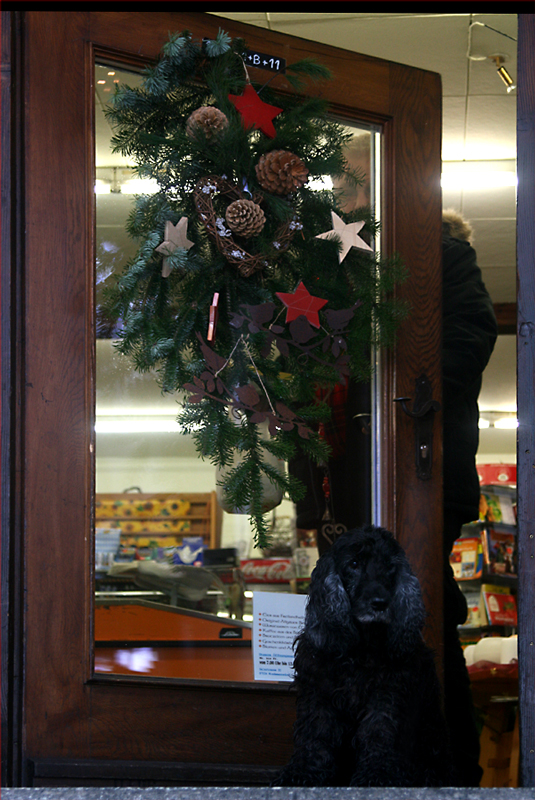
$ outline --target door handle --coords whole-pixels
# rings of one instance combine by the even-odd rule
[[[432,386],[427,376],[423,373],[415,380],[415,394],[411,410],[406,404],[413,398],[407,397],[394,398],[394,402],[398,402],[406,414],[414,419],[415,447],[415,460],[417,477],[423,480],[431,479],[433,446],[433,430],[434,414],[441,409],[440,403],[432,398]]]

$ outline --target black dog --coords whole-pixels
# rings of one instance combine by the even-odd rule
[[[425,613],[419,584],[400,546],[389,532],[381,528],[369,527],[343,534],[320,559],[312,575],[304,629],[298,637],[294,666],[297,691],[297,719],[294,729],[295,754],[282,773],[277,785],[312,786],[451,786],[452,779],[445,723],[440,708],[440,691],[432,654],[421,637]]]

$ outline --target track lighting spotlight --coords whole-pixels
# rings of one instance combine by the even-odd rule
[[[515,89],[516,85],[512,78],[507,70],[504,65],[505,61],[505,56],[498,54],[490,56],[489,55],[489,59],[494,61],[496,65],[498,75],[501,79],[506,87],[508,93]]]

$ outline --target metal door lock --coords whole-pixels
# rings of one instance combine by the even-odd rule
[[[408,397],[402,397],[394,398],[394,402],[399,402],[404,412],[414,419],[415,437],[415,457],[417,477],[423,480],[431,479],[432,461],[433,427],[434,415],[441,407],[439,402],[432,399],[432,385],[424,373],[415,380],[415,396],[410,410],[406,403],[412,399]]]

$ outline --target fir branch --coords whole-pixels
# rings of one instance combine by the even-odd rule
[[[179,60],[186,44],[189,40],[188,35],[175,33],[170,35],[169,40],[163,45],[162,52],[168,59],[176,64]]]
[[[207,55],[211,58],[223,55],[225,53],[230,49],[232,42],[232,38],[220,28],[215,40],[210,40],[208,39],[204,40],[204,49]]]

